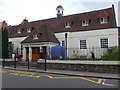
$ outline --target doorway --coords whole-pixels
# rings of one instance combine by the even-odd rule
[[[32,47],[32,61],[35,62],[39,59],[40,55],[40,48],[38,47]]]

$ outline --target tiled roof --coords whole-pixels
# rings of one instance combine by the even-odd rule
[[[12,26],[8,28],[9,30],[9,36],[10,38],[21,37],[29,36],[30,34],[30,37],[29,37],[21,43],[26,42],[30,41],[33,42],[35,41],[31,41],[32,35],[31,37],[31,33],[27,33],[27,28],[31,27],[33,31],[35,28],[41,30],[39,31],[43,33],[42,37],[38,40],[37,39],[38,43],[40,41],[52,41],[52,38],[54,42],[58,42],[58,40],[56,40],[54,35],[52,33],[66,32],[71,31],[69,32],[84,31],[95,30],[109,28],[113,28],[118,26],[116,26],[116,22],[114,9],[113,5],[112,8],[110,8],[99,10],[88,12],[77,14],[65,16],[64,15],[61,19],[53,18],[42,20],[35,21],[31,22],[29,22],[26,20],[25,20],[20,24],[22,29],[22,31],[19,35],[19,33],[17,33],[17,29],[21,28],[18,26],[20,25],[14,26]],[[99,15],[100,17],[101,12],[104,12],[105,15],[109,15],[109,22],[105,24],[100,24],[99,19]],[[90,22],[88,26],[82,26],[82,19],[84,15],[86,15],[85,18],[89,18],[90,20]],[[70,28],[65,28],[65,20],[66,20],[71,22],[72,20],[72,27]],[[43,28],[42,30],[39,28]],[[46,36],[47,38],[47,39],[45,38]],[[48,35],[46,34],[49,33]]]
[[[30,35],[30,36],[26,38],[26,39],[21,42],[22,43],[32,43],[45,42],[50,42],[59,43],[59,42],[52,32],[52,28],[49,28],[45,26],[47,25],[42,25],[44,26],[40,26],[39,28],[34,28],[33,31]],[[34,39],[33,36],[35,34],[37,34],[38,35],[38,39]]]
[[[89,14],[84,13],[86,14],[83,14],[81,20],[89,20],[91,18],[87,15]]]
[[[72,21],[71,17],[64,17],[64,21],[65,23],[67,22],[71,23],[69,22],[73,22]]]
[[[98,17],[100,18],[104,17],[108,17],[109,15],[105,12],[107,11],[102,10],[104,11],[100,11],[100,13]]]

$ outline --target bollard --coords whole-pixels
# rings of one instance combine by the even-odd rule
[[[47,71],[47,65],[46,58],[46,54],[45,56],[45,71]]]
[[[14,59],[14,68],[16,68],[16,56]]]
[[[2,63],[4,69],[5,66],[5,58],[3,58],[3,62]]]
[[[43,51],[45,62],[45,71],[47,71],[47,65],[46,58],[47,54],[46,50],[46,46],[43,47]]]
[[[28,60],[28,71],[29,69],[29,58]]]

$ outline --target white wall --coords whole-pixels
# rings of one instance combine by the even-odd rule
[[[95,56],[99,58],[103,53],[103,49],[99,48],[98,49],[97,51],[93,48],[100,47],[100,39],[103,38],[108,38],[108,45],[109,47],[114,46],[118,46],[118,28],[111,28],[109,29],[95,30],[74,32],[69,32],[55,33],[55,36],[58,38],[59,42],[65,41],[65,33],[69,34],[68,35],[67,42],[67,47],[69,50],[67,54],[70,57],[72,57],[76,55],[77,53],[77,56],[87,56],[89,58],[91,56],[90,53],[92,50],[95,54]],[[14,51],[17,47],[20,48],[21,48],[21,46],[20,42],[24,40],[27,37],[19,37],[17,38],[9,38],[9,42],[10,40],[14,45]],[[86,49],[82,50],[80,48],[80,40],[82,40],[85,39],[87,43],[87,48],[91,48],[90,49]],[[69,49],[70,48],[72,49]]]
[[[118,28],[110,28],[110,29],[94,30],[79,32],[68,32],[68,40],[67,44],[68,42],[68,47],[66,48],[72,48],[72,50],[70,49],[71,50],[67,53],[69,54],[68,56],[72,57],[73,53],[70,52],[73,52],[74,49],[76,53],[82,52],[86,52],[81,54],[86,54],[85,56],[91,57],[90,56],[90,51],[92,51],[94,51],[96,53],[96,57],[100,57],[100,56],[102,53],[103,49],[99,48],[100,46],[100,39],[103,38],[108,38],[108,45],[109,47],[114,46],[118,46]],[[90,48],[91,48],[91,50],[89,49],[89,51],[87,51],[88,49],[80,50],[80,40],[82,40],[85,39],[87,43],[87,48]],[[56,38],[57,37],[60,42],[63,40],[65,40],[65,33],[55,33]],[[95,51],[94,49],[95,48],[97,47],[99,49]]]
[[[14,45],[14,50],[16,50],[16,48],[21,48],[21,46],[20,42],[27,38],[28,37],[17,37],[15,38],[9,38],[9,42],[12,42]]]
[[[80,43],[79,40],[83,39],[87,40],[87,47],[88,47],[92,48],[93,46],[96,47],[100,47],[100,39],[103,38],[108,38],[109,40],[109,47],[114,46],[118,46],[118,28],[113,28],[111,29],[94,30],[90,31],[78,32],[71,32],[70,36],[71,42],[70,40],[71,44],[71,47],[78,48]]]

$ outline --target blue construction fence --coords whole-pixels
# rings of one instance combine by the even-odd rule
[[[60,58],[65,59],[66,57],[66,53],[65,52],[66,50],[64,46],[58,46],[60,45],[52,47],[51,48],[51,57],[52,59],[56,59]]]

